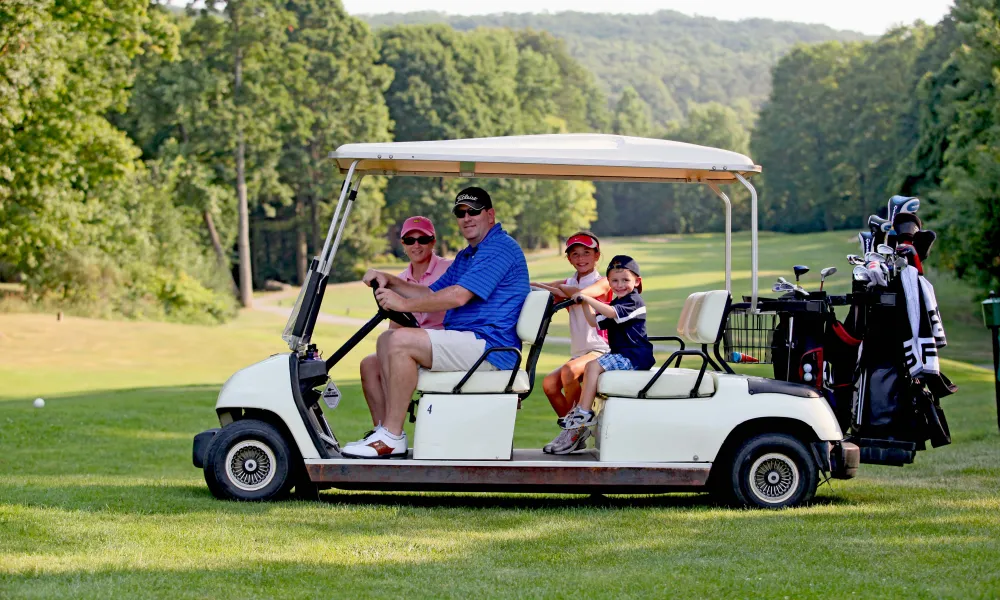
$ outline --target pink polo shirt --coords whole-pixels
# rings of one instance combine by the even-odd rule
[[[433,253],[427,269],[419,281],[414,278],[412,272],[412,265],[410,265],[403,271],[398,276],[405,281],[427,286],[439,279],[453,262],[451,259],[444,259]],[[443,329],[443,322],[445,315],[445,311],[426,313],[417,312],[413,313],[421,329]]]

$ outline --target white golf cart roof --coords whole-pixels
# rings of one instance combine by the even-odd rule
[[[736,172],[748,178],[762,169],[749,158],[736,152],[672,141],[605,134],[549,134],[435,141],[344,144],[330,154],[343,174],[355,163],[356,174],[446,177],[474,177],[601,180],[633,181],[737,183]]]

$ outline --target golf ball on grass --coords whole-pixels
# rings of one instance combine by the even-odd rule
[[[41,408],[45,406],[45,402],[44,399],[40,398],[36,398],[33,403],[34,408]]]

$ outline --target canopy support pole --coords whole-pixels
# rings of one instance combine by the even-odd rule
[[[752,287],[751,304],[750,308],[751,312],[758,312],[758,215],[758,198],[756,190],[752,185],[743,175],[738,172],[733,172],[733,175],[750,191],[751,197],[751,279]]]
[[[715,182],[709,181],[705,184],[725,203],[726,209],[725,234],[725,282],[726,290],[731,293],[732,251],[732,205],[729,198]]]
[[[333,256],[328,254],[334,239],[334,235],[337,230],[336,227],[342,209],[344,205],[344,201],[348,194],[355,169],[359,161],[355,160],[349,168],[344,181],[339,198],[325,241],[324,246],[319,256],[320,264],[318,270],[328,276]]]
[[[347,199],[347,204],[340,222],[336,236],[330,254],[330,263],[324,274],[328,275],[332,265],[332,261],[339,247],[344,230],[359,190],[364,174],[356,178]]]

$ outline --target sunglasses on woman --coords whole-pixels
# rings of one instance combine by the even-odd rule
[[[460,219],[464,218],[467,214],[473,217],[480,215],[483,211],[483,209],[466,209],[456,208],[452,211],[456,218]]]
[[[425,236],[413,237],[402,237],[401,240],[403,244],[408,246],[413,244],[418,243],[422,245],[426,245],[430,243],[435,240],[434,236],[430,236],[424,235]]]

